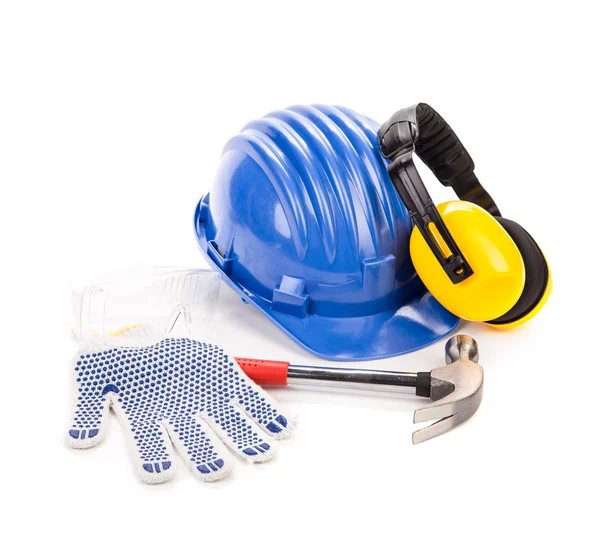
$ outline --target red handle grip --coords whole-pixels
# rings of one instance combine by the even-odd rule
[[[289,362],[269,360],[264,360],[245,358],[234,358],[243,371],[256,383],[260,385],[287,386],[287,377]]]

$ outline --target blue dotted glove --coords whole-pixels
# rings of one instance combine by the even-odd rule
[[[293,428],[293,423],[264,391],[245,376],[235,361],[216,346],[189,339],[169,338],[151,346],[114,348],[99,350],[81,350],[76,359],[75,372],[77,388],[73,419],[67,435],[70,445],[75,448],[93,447],[103,438],[109,407],[115,411],[125,426],[133,446],[136,468],[145,483],[160,483],[174,476],[171,441],[184,458],[193,472],[203,480],[216,480],[226,475],[231,467],[231,460],[221,441],[238,455],[252,462],[264,461],[273,456],[274,448],[266,433],[276,440],[286,437]]]

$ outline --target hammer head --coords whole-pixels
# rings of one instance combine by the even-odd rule
[[[414,424],[439,419],[434,423],[413,433],[413,444],[419,443],[439,435],[460,424],[471,417],[477,410],[481,402],[483,389],[483,368],[476,363],[479,357],[477,344],[473,338],[466,335],[455,335],[446,344],[446,366],[431,370],[430,397],[436,403],[431,406],[416,410],[414,414]]]

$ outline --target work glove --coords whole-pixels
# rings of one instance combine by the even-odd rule
[[[175,473],[172,445],[177,449],[193,472],[204,481],[218,480],[229,473],[233,462],[223,443],[239,456],[251,462],[261,462],[270,459],[274,453],[273,439],[284,439],[294,427],[293,421],[268,394],[246,377],[233,358],[216,346],[186,338],[168,338],[150,346],[102,348],[92,344],[84,345],[75,358],[76,395],[72,422],[68,431],[68,441],[73,448],[88,448],[96,445],[104,437],[109,408],[114,409],[125,428],[134,454],[135,468],[144,482],[153,484],[168,481]]]

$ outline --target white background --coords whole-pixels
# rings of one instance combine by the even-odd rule
[[[599,114],[597,5],[593,2],[310,2],[31,2],[3,1],[0,8],[0,151],[2,279],[2,451],[2,549],[121,549],[590,549],[597,545],[598,497],[598,261],[597,233]],[[106,441],[93,450],[72,451],[63,444],[70,403],[70,292],[72,283],[131,267],[172,264],[202,266],[191,224],[196,201],[209,188],[224,142],[251,119],[287,105],[313,102],[343,104],[382,122],[398,108],[427,100],[450,122],[476,161],[478,175],[507,216],[521,222],[541,244],[554,271],[554,295],[541,315],[519,331],[499,332],[471,323],[461,329],[477,338],[487,375],[483,404],[473,419],[451,433],[418,446],[411,446],[411,411],[422,402],[280,390],[275,396],[299,417],[299,428],[274,461],[258,466],[239,464],[227,481],[203,485],[182,467],[172,482],[151,488],[139,482],[130,464],[122,431],[113,416]],[[311,363],[319,361],[297,347],[252,309],[225,294],[222,315],[229,320],[221,333],[230,353]],[[381,367],[423,371],[443,362],[442,342],[417,353],[376,363]],[[440,202],[453,196],[427,176],[433,196]]]

